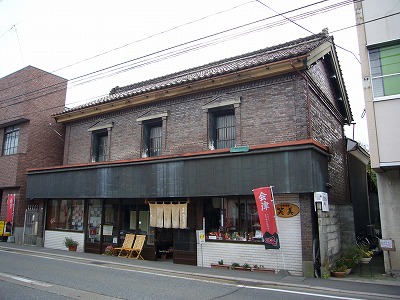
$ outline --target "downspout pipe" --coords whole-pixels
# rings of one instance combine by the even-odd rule
[[[307,116],[308,120],[307,135],[308,135],[307,138],[310,139],[312,138],[311,133],[312,133],[311,118],[311,107],[310,98],[309,85],[309,81],[307,77],[296,68],[293,64],[293,60],[291,60],[290,63],[293,69],[305,80],[306,84],[306,89],[307,107]]]

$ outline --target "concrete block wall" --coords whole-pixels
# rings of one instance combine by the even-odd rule
[[[321,264],[323,265],[330,264],[339,258],[341,249],[341,235],[340,228],[339,211],[339,207],[333,204],[329,204],[329,211],[324,213],[321,209],[321,204],[317,202],[317,213],[318,217],[319,237],[320,246]]]
[[[352,204],[348,204],[350,205],[338,205],[339,215],[340,228],[341,236],[341,247],[342,251],[352,245],[355,245],[356,236],[355,233],[354,221],[353,208]]]
[[[385,271],[390,273],[390,266],[395,273],[400,273],[400,231],[398,225],[400,222],[400,174],[399,170],[388,170],[383,173],[377,173],[378,186],[381,187],[378,191],[379,197],[379,204],[381,219],[382,239],[392,239],[395,241],[396,251],[390,251],[391,265],[389,263],[388,252],[384,251],[385,260],[384,261]]]

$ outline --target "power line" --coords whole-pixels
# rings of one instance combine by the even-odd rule
[[[314,34],[313,32],[301,25],[292,20],[292,19],[285,16],[286,13],[280,13],[270,7],[264,3],[260,0],[256,0],[257,2],[273,11],[274,12],[278,14],[290,22],[301,28],[306,31],[312,34]],[[340,46],[341,45],[336,44],[337,47],[352,54],[357,61],[361,64],[360,60],[359,60],[353,52],[345,48]],[[352,3],[353,3],[353,1],[349,1]]]
[[[119,64],[94,72],[87,74],[94,76],[94,74],[103,70],[113,68],[111,67],[119,66],[120,70],[114,70],[115,74],[109,75],[102,75],[103,77],[107,77],[115,75],[136,68],[162,60],[165,60],[165,57],[174,57],[188,52],[206,47],[221,42],[228,40],[229,38],[225,37],[223,41],[221,38],[214,40],[214,42],[210,42],[198,45],[191,46],[192,49],[188,48],[170,53],[164,54],[167,56],[161,57],[154,57],[152,62],[149,57],[149,56],[169,50],[172,48],[176,48],[180,46],[185,45],[210,37],[236,29],[241,28],[249,24],[254,24],[260,21],[259,20],[240,26],[238,26],[232,29],[224,31],[201,38],[172,47],[165,49],[125,62],[126,63],[143,59],[143,61],[137,62],[137,65],[130,66],[129,69],[121,70],[123,63]],[[1,100],[4,101],[11,100],[18,97],[23,96],[51,88],[57,86],[58,84],[47,87],[38,90],[30,92],[6,99]],[[276,21],[278,22],[262,25],[269,28],[274,26],[271,24],[278,24],[283,21]],[[248,34],[254,31],[252,28],[251,30],[240,33],[241,35]],[[28,101],[47,95],[46,93],[41,95],[33,97],[35,98],[28,99]],[[89,82],[98,79],[90,79],[86,82],[76,83],[79,84],[85,84]],[[57,90],[54,90],[48,93],[48,94],[56,92],[62,90],[61,89]],[[53,108],[64,107],[64,106],[58,106],[46,109],[49,110]],[[74,78],[76,79],[80,78],[82,79],[85,75]],[[289,11],[290,12],[301,9],[304,7],[300,8]],[[269,19],[277,16],[261,19],[264,20]],[[232,35],[231,38],[237,37],[237,35]],[[325,2],[328,0],[317,2],[318,3]],[[144,60],[144,58],[148,58],[148,61]],[[258,28],[259,31],[263,29]],[[312,12],[308,12],[309,15]],[[372,20],[368,22],[375,21]],[[64,82],[59,84],[66,83]],[[21,103],[19,102],[14,104]],[[305,6],[307,7],[311,5]]]
[[[101,56],[115,51],[136,43],[142,42],[151,38],[158,36],[185,26],[201,21],[216,15],[224,13],[242,6],[246,5],[255,1],[256,0],[252,0],[243,4],[238,5],[223,11],[220,11],[216,13],[197,19],[198,20],[188,22],[174,27],[157,33],[153,34],[142,39],[136,40],[127,44],[118,47],[104,52],[91,57],[85,59],[71,64],[52,71],[49,73],[54,73],[59,71],[84,62],[97,58]],[[18,84],[14,86],[16,86],[34,79],[31,79]],[[0,92],[5,90],[12,87],[8,87],[8,88],[1,90],[0,91]],[[19,21],[17,24],[22,22],[26,19]],[[9,29],[9,31],[13,29],[15,25],[14,26]],[[78,76],[78,78],[84,76],[86,75],[81,75],[83,76]],[[98,71],[94,71],[97,72],[102,71],[100,70]],[[70,80],[74,80],[76,78],[74,78]]]
[[[210,35],[187,42],[154,52],[134,59],[99,70],[83,75],[71,79],[70,81],[77,81],[76,85],[85,84],[92,81],[100,79],[104,77],[109,77],[141,66],[160,61],[162,58],[155,57],[152,62],[143,63],[139,61],[152,56],[159,55],[164,52],[177,48],[212,37],[213,37],[238,29],[270,19],[277,17],[279,14],[273,16],[252,22]],[[174,53],[166,53],[164,58],[174,57],[184,53],[220,43],[230,39],[236,38],[239,36],[245,35],[255,31],[273,27],[283,25],[282,21],[278,21],[276,22],[267,24],[255,29],[253,29],[237,34],[233,34],[230,38],[226,37],[224,39],[220,38],[215,39],[214,42],[209,42],[202,45],[194,45],[192,50],[188,49],[184,51],[180,50]],[[137,63],[138,60],[139,65],[132,65],[128,68],[126,67],[122,70],[117,71],[118,69],[114,70],[117,66],[120,70],[122,66],[128,63]],[[291,10],[285,13],[296,11],[305,7],[306,7],[328,1],[326,0]],[[98,73],[107,71],[108,72],[114,72],[114,74],[108,75],[95,75]],[[311,12],[303,14],[297,16],[300,18],[309,17]],[[78,80],[85,80],[84,77],[88,77],[87,81],[82,83],[78,83]],[[21,96],[19,95],[5,100],[9,100]],[[318,9],[318,13],[324,12],[323,9]],[[101,76],[103,77],[93,78],[93,76]],[[46,88],[53,88],[55,84]],[[47,89],[45,88],[38,89],[38,91]],[[36,91],[32,91],[26,94],[31,94]],[[10,105],[15,105],[22,102],[18,102]],[[328,9],[332,9],[331,5]]]

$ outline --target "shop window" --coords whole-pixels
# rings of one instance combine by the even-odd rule
[[[87,236],[90,242],[100,242],[100,232],[102,216],[102,207],[101,200],[95,199],[91,199],[90,201],[89,199],[88,212],[88,229]]]
[[[16,154],[18,149],[19,137],[20,128],[19,125],[14,125],[5,128],[4,133],[3,154],[4,155],[9,155]]]
[[[400,45],[399,44],[395,45],[387,46],[369,50],[369,54],[373,89],[373,93],[375,98],[400,94],[400,86],[398,83],[400,79]]]
[[[114,202],[110,200],[107,200],[105,205],[104,206],[104,223],[101,229],[103,237],[103,242],[108,243],[112,243],[117,244],[118,228],[119,220],[118,216],[119,208],[119,204]]]
[[[218,109],[209,111],[209,125],[210,133],[209,131],[210,149],[217,149],[230,148],[235,147],[236,137],[235,116],[234,109],[223,109]]]
[[[83,200],[50,200],[48,203],[47,212],[46,229],[72,230],[79,231],[83,231],[83,223],[84,207]]]
[[[262,236],[258,214],[256,204],[254,199],[212,198],[204,201],[204,211],[206,231],[206,238],[213,240],[251,241],[252,242],[262,242]]]

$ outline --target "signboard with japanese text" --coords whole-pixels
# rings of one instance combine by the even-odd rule
[[[379,240],[380,248],[384,251],[396,251],[395,246],[395,241],[391,239],[381,239]]]
[[[277,204],[275,207],[277,216],[283,218],[290,218],[295,216],[299,214],[300,210],[300,209],[297,205],[288,203],[284,203],[280,204]]]
[[[260,221],[261,229],[264,239],[265,249],[280,249],[280,244],[277,229],[275,217],[275,209],[272,191],[272,187],[261,187],[253,190],[254,195],[257,207],[257,209]]]

